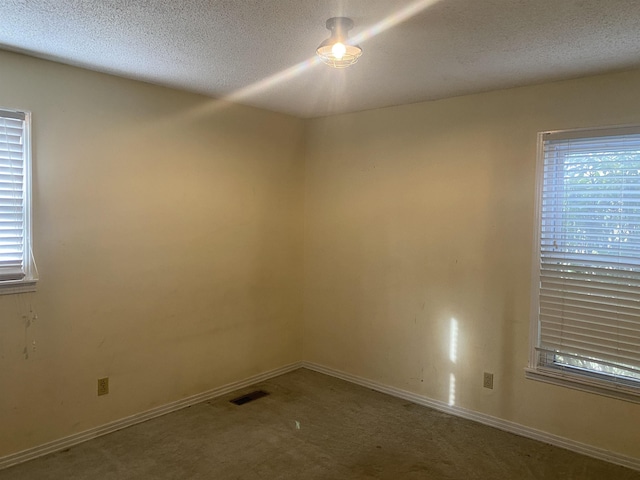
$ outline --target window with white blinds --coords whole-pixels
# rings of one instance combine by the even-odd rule
[[[37,277],[31,249],[30,220],[30,113],[4,109],[0,109],[0,294],[34,290]]]
[[[622,127],[606,129],[540,133],[538,196],[538,235],[535,269],[533,309],[535,332],[531,367],[538,373],[545,372],[556,377],[591,386],[592,391],[603,389],[615,390],[632,395],[640,395],[640,127]]]

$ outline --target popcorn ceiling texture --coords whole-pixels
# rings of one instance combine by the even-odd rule
[[[311,0],[187,0],[109,0],[3,0],[0,4],[0,47],[91,69],[191,91],[218,98],[227,96],[313,57],[316,46],[329,35],[324,22],[331,16],[348,16],[355,20],[354,35],[416,3],[425,6],[415,16],[361,43],[365,53],[357,65],[344,71],[336,71],[318,63],[248,94],[232,95],[233,100],[302,117],[311,117],[383,107],[629,68],[640,66],[640,2],[636,0],[541,0],[522,2],[507,0],[421,0],[417,2],[378,0],[323,1]]]

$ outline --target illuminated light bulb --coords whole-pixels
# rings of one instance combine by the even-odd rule
[[[340,42],[336,42],[332,47],[332,52],[336,59],[341,60],[344,56],[346,52],[346,48],[344,44]]]

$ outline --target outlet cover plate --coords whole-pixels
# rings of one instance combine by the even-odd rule
[[[98,383],[97,392],[98,396],[105,395],[109,393],[109,377],[106,377],[98,379]]]
[[[483,386],[484,388],[493,389],[493,373],[484,372],[483,382]]]

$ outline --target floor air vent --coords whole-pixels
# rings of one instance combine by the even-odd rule
[[[243,405],[250,402],[263,397],[269,395],[269,393],[262,390],[259,390],[243,395],[234,399],[230,400],[230,402],[236,405]]]

